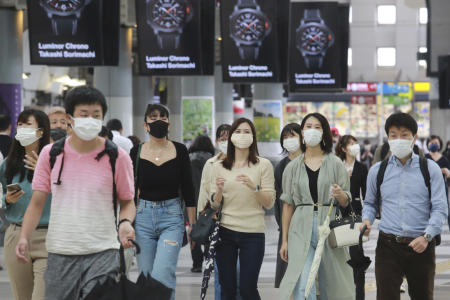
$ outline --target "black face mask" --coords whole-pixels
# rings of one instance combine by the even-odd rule
[[[147,123],[150,129],[150,135],[156,138],[163,138],[167,136],[168,132],[168,128],[169,124],[167,122],[160,120],[158,120],[151,123]]]

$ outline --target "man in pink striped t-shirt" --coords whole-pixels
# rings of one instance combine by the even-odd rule
[[[32,199],[25,215],[20,239],[16,249],[17,258],[21,261],[26,261],[26,253],[29,247],[28,242],[30,236],[36,227],[48,194],[52,192],[52,201],[49,226],[46,242],[48,253],[48,266],[45,274],[46,300],[74,300],[83,299],[97,283],[117,274],[119,266],[119,246],[113,206],[113,182],[116,182],[116,194],[120,208],[118,231],[120,241],[125,248],[133,247],[129,239],[135,239],[135,234],[132,224],[135,217],[134,192],[134,179],[131,159],[125,151],[118,147],[118,156],[115,163],[115,179],[112,172],[108,154],[97,160],[97,155],[105,149],[105,139],[98,137],[107,108],[105,99],[101,92],[91,87],[84,86],[72,89],[67,95],[65,101],[66,109],[74,134],[66,140],[62,153],[56,157],[54,168],[50,167],[50,152],[52,145],[48,145],[41,151],[34,174]]]

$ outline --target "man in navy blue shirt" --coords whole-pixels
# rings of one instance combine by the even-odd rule
[[[377,285],[377,300],[400,300],[400,286],[405,275],[407,277],[410,299],[425,300],[433,300],[435,266],[435,237],[440,233],[448,213],[447,203],[442,173],[438,165],[433,160],[427,160],[431,186],[431,199],[420,168],[419,156],[411,152],[417,138],[417,123],[410,115],[403,113],[392,114],[386,121],[385,128],[392,156],[388,160],[383,181],[380,188],[381,195],[379,203],[377,196],[377,175],[380,168],[381,162],[374,165],[370,170],[368,176],[366,197],[363,210],[363,223],[370,229],[366,232],[367,236],[377,214],[381,212],[381,219],[379,225],[380,231],[377,244],[375,262],[375,270]]]

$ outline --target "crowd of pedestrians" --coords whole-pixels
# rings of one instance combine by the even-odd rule
[[[358,217],[367,228],[364,233],[368,236],[376,218],[380,218],[375,263],[378,300],[400,299],[400,287],[405,276],[412,299],[432,300],[436,262],[435,248],[440,242],[440,234],[445,221],[450,221],[447,183],[450,176],[450,141],[445,144],[439,136],[431,135],[424,145],[417,142],[417,123],[409,114],[395,113],[386,120],[385,129],[387,140],[377,147],[368,140],[360,141],[352,135],[342,135],[319,113],[308,114],[298,123],[286,124],[280,135],[281,155],[274,169],[272,162],[259,155],[256,128],[251,120],[243,118],[218,126],[214,143],[205,135],[198,136],[189,147],[169,139],[170,115],[166,106],[151,103],[142,117],[149,141],[141,142],[136,136],[124,137],[121,120],[111,119],[102,127],[107,110],[106,101],[102,93],[92,87],[82,86],[70,90],[65,97],[65,107],[53,107],[48,114],[32,109],[23,110],[18,117],[16,132],[11,132],[11,118],[0,115],[0,182],[3,189],[1,223],[8,224],[4,237],[5,262],[14,296],[16,300],[77,300],[86,298],[96,285],[116,276],[120,269],[119,248],[124,247],[126,255],[133,255],[134,240],[141,248],[136,260],[139,272],[150,276],[172,290],[171,299],[175,299],[178,257],[182,246],[189,245],[192,256],[192,272],[201,273],[213,248],[214,252],[215,300],[259,300],[258,279],[265,253],[265,214],[273,208],[279,231],[278,248],[274,283],[282,300],[301,299],[344,300],[355,299],[360,279],[347,261],[358,256],[359,246],[333,247],[327,242],[321,247],[319,227],[330,217],[333,221],[338,215]],[[199,215],[210,208],[220,211],[217,245],[196,243],[189,238]],[[311,270],[318,267],[317,279],[309,290]],[[317,251],[322,251],[319,265],[314,267]]]

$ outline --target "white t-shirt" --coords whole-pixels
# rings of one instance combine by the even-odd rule
[[[123,149],[129,154],[132,148],[133,148],[133,144],[131,140],[126,137],[124,137],[117,131],[111,131],[113,135],[113,141],[115,144]]]

